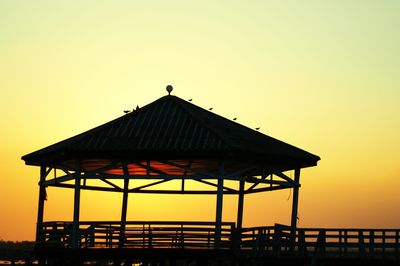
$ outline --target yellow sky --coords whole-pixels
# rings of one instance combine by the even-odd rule
[[[1,136],[0,239],[9,240],[33,239],[37,208],[39,168],[25,166],[20,156],[71,136],[120,116],[123,110],[147,104],[166,94],[165,85],[174,84],[174,94],[184,99],[193,98],[193,103],[205,108],[214,107],[213,112],[229,118],[238,117],[238,122],[253,128],[260,126],[262,132],[319,155],[322,159],[318,166],[302,171],[299,209],[300,227],[400,227],[400,194],[400,119],[400,2],[396,1],[189,1],[143,1],[142,5],[134,1],[5,1],[0,1],[0,86]],[[130,197],[128,220],[174,219],[213,220],[215,215],[214,206],[215,198],[194,196],[191,200],[182,200],[182,196],[173,197],[148,195],[140,196],[134,195]],[[276,222],[288,224],[290,219],[289,190],[245,197],[244,225],[269,225]],[[95,192],[83,192],[81,218],[119,220],[122,195]],[[49,220],[72,220],[72,190],[49,188],[44,217]],[[236,198],[228,195],[224,202],[224,221],[235,221]]]

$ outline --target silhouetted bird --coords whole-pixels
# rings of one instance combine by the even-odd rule
[[[130,110],[124,110],[123,112],[126,114],[130,112]]]
[[[261,129],[259,128],[261,127],[258,127],[254,129],[258,130]]]
[[[137,104],[136,110],[139,110],[139,106]]]
[[[236,117],[232,119],[235,121],[238,119]]]
[[[209,111],[213,110],[213,107],[212,107],[208,109],[211,110]]]
[[[193,101],[191,100],[193,99],[188,99],[189,102]]]

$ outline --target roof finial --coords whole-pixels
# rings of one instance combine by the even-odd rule
[[[173,89],[173,86],[172,85],[168,85],[167,84],[166,89],[168,93],[168,95],[170,95]]]

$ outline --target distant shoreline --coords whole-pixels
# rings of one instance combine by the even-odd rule
[[[35,243],[34,241],[23,241],[19,242],[7,241],[0,241],[0,265],[10,265],[14,261],[15,264],[25,265],[25,260],[28,260],[32,255]]]

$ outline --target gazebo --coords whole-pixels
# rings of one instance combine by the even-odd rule
[[[26,164],[40,167],[39,196],[36,241],[38,246],[56,246],[65,249],[96,248],[183,248],[219,250],[245,247],[244,235],[247,229],[242,227],[244,195],[284,189],[293,189],[290,229],[296,229],[299,190],[300,186],[300,172],[302,168],[316,166],[320,158],[317,156],[220,116],[173,95],[169,94],[141,108],[137,108],[116,119],[80,134],[21,157]],[[128,197],[138,193],[165,194],[186,194],[216,195],[215,221],[205,222],[182,221],[178,222],[137,222],[127,221]],[[122,193],[121,212],[121,221],[111,221],[85,222],[80,220],[80,206],[81,190],[91,190]],[[47,187],[60,187],[74,190],[74,206],[73,221],[47,222],[43,218]],[[222,211],[224,195],[238,196],[237,217],[236,221],[222,222]],[[188,182],[196,182],[207,185],[208,189],[193,190],[184,185]],[[172,190],[159,185],[179,179],[179,185]],[[147,180],[146,184],[137,185],[133,180]],[[294,179],[286,173],[294,170]]]

